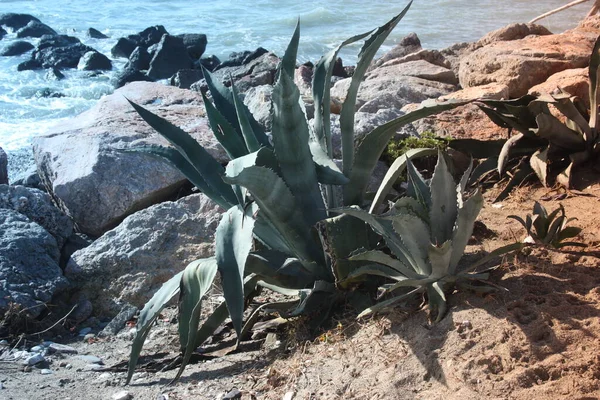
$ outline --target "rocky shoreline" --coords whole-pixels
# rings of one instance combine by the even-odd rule
[[[209,69],[226,85],[231,85],[230,77],[252,113],[269,131],[270,97],[279,57],[263,48],[234,54],[222,63],[215,56],[203,57],[207,38],[201,34],[169,35],[161,25],[118,40],[111,55],[129,59],[116,81],[114,94],[104,97],[91,109],[34,140],[33,150],[36,167],[27,177],[8,185],[6,155],[0,148],[0,318],[24,309],[27,321],[55,321],[71,309],[70,326],[99,328],[102,321],[108,322],[122,310],[141,307],[161,284],[196,258],[211,256],[215,230],[222,211],[203,195],[191,192],[191,186],[176,168],[153,156],[126,151],[139,144],[166,144],[127,104],[126,97],[167,119],[193,135],[216,159],[225,164],[228,159],[211,132],[200,93],[206,91],[201,67]],[[356,136],[399,116],[427,99],[513,98],[528,93],[551,92],[558,87],[585,100],[587,96],[587,66],[594,41],[600,33],[600,16],[587,18],[575,29],[554,35],[541,25],[515,24],[493,32],[474,43],[462,43],[440,51],[422,49],[417,34],[411,34],[373,64],[358,94]],[[100,71],[112,68],[109,58],[65,35],[58,34],[31,15],[0,15],[0,25],[17,32],[19,38],[42,37],[35,48],[22,44],[3,50],[8,56],[21,50],[32,51],[31,59],[18,68],[46,68],[51,79],[60,79],[61,67]],[[425,131],[455,137],[497,138],[505,134],[474,106],[468,106],[404,127],[399,135],[417,135]],[[339,109],[353,69],[339,62],[334,72],[331,105],[334,142],[339,141]],[[311,115],[312,64],[298,65],[294,79],[307,103],[307,115]],[[168,79],[169,85],[152,81]],[[379,178],[387,168],[382,163]]]

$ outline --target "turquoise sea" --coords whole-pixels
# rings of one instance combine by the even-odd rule
[[[138,32],[149,26],[161,24],[171,33],[205,33],[208,37],[207,54],[214,54],[223,59],[231,52],[264,47],[279,54],[283,53],[298,17],[301,22],[301,43],[299,58],[303,61],[317,61],[320,55],[346,38],[372,29],[382,24],[405,7],[407,1],[388,1],[368,3],[355,0],[334,0],[328,1],[256,0],[251,2],[231,0],[68,0],[0,0],[0,13],[15,12],[32,14],[59,32],[79,37],[83,42],[110,56],[110,49],[119,37]],[[116,71],[90,79],[84,71],[66,71],[67,79],[60,82],[49,82],[44,79],[44,72],[16,72],[16,65],[30,57],[25,55],[17,57],[0,57],[0,147],[4,148],[12,159],[26,157],[31,139],[64,118],[70,118],[93,106],[100,97],[112,92],[111,78]],[[476,40],[486,33],[512,22],[525,22],[540,14],[567,3],[565,0],[512,1],[472,0],[415,0],[409,12],[389,38],[384,48],[390,48],[409,32],[416,32],[425,48],[440,49],[457,42]],[[540,22],[555,33],[575,26],[591,7],[591,3],[585,3]],[[97,40],[87,38],[84,31],[91,26],[108,35],[111,39]],[[46,87],[66,95],[61,98],[39,98],[39,91]],[[358,48],[342,54],[345,64],[353,64]],[[10,34],[0,41],[1,48],[15,39],[14,34]],[[114,60],[115,71],[123,66],[125,60]],[[13,178],[18,172],[14,168],[11,174]]]

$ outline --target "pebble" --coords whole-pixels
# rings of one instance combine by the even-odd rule
[[[241,399],[242,395],[242,392],[236,388],[234,388],[224,396],[223,397],[222,399],[224,400],[228,400]]]
[[[79,336],[83,336],[82,337],[86,335],[92,331],[92,329],[91,327],[87,327],[82,329],[79,331]]]
[[[48,349],[51,354],[53,353],[68,354],[76,354],[78,353],[76,349],[70,346],[60,344],[56,343],[53,343],[49,345]]]
[[[295,393],[293,392],[288,392],[283,396],[283,400],[292,400],[294,396]]]
[[[49,369],[43,369],[39,372],[43,375],[48,375],[53,374],[53,371]]]
[[[129,400],[133,398],[133,396],[127,391],[122,391],[112,395],[111,399],[114,400]]]
[[[37,354],[26,358],[23,362],[23,364],[28,366],[32,366],[45,361],[45,359],[41,354]]]
[[[79,355],[75,357],[75,358],[79,359],[91,364],[103,364],[103,360],[98,357],[91,355]]]
[[[98,370],[102,368],[103,368],[103,366],[98,364],[86,364],[83,370],[86,371],[93,371]]]
[[[35,346],[30,349],[31,352],[39,353],[45,350],[45,347],[38,345],[39,346]]]
[[[96,336],[96,335],[92,333],[89,333],[84,336],[84,341],[88,341],[95,338]]]
[[[6,340],[1,340],[0,342],[0,346],[4,347],[8,347],[9,345],[8,341]]]

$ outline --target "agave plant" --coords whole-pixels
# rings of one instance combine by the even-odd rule
[[[234,84],[228,89],[205,69],[204,74],[213,102],[204,96],[207,116],[213,132],[232,160],[224,168],[184,131],[140,106],[132,103],[141,117],[170,142],[173,147],[152,146],[134,149],[163,157],[180,169],[191,182],[227,211],[223,216],[216,233],[215,257],[194,262],[164,285],[142,310],[138,324],[138,333],[133,343],[127,383],[131,378],[146,336],[157,315],[170,299],[179,294],[179,333],[183,357],[176,379],[182,374],[192,352],[229,316],[240,341],[256,319],[256,312],[243,322],[245,300],[259,285],[294,297],[292,301],[276,305],[282,315],[294,316],[314,307],[332,306],[332,300],[343,288],[340,284],[358,263],[345,260],[356,248],[367,247],[373,235],[365,224],[349,216],[329,217],[329,209],[341,205],[335,190],[341,186],[344,204],[363,206],[369,178],[388,142],[402,125],[465,103],[450,103],[428,105],[374,129],[354,146],[354,117],[358,87],[379,47],[410,7],[410,3],[401,13],[376,30],[350,38],[324,56],[315,67],[313,82],[315,117],[313,129],[308,124],[298,89],[293,81],[300,32],[298,25],[282,59],[273,93],[271,141],[237,95]],[[334,62],[341,47],[366,38],[341,113],[343,172],[339,170],[333,160],[329,108],[330,96],[329,91]],[[200,326],[202,300],[217,271],[221,277],[225,300]],[[391,173],[377,195],[381,199],[385,199],[394,178]],[[253,237],[261,243],[260,250],[253,249]]]
[[[537,96],[528,95],[512,100],[482,100],[479,106],[495,124],[516,132],[511,138],[505,141],[498,151],[497,143],[492,144],[470,140],[458,140],[451,142],[450,146],[473,154],[482,153],[483,157],[497,157],[496,163],[487,163],[488,167],[495,167],[501,176],[506,170],[511,159],[526,156],[529,162],[518,164],[522,171],[514,173],[506,191],[502,193],[503,198],[511,188],[521,183],[532,171],[545,186],[551,185],[556,181],[568,189],[571,185],[572,171],[579,166],[591,160],[596,160],[600,152],[600,81],[598,76],[600,68],[600,36],[594,46],[589,65],[590,111],[585,109],[580,100],[559,89],[557,94]],[[552,113],[550,105],[562,114],[560,119]]]
[[[566,241],[568,239],[575,237],[581,232],[582,228],[566,225],[572,221],[577,220],[577,218],[567,218],[562,204],[556,209],[549,214],[546,210],[540,203],[536,201],[533,208],[533,214],[528,214],[525,220],[519,216],[513,215],[507,217],[517,221],[526,229],[527,235],[523,242],[529,244],[535,244],[545,246],[549,246],[557,249],[566,246],[571,246],[586,247],[585,243]]]
[[[396,201],[387,213],[377,216],[355,207],[341,209],[344,213],[355,216],[369,224],[384,239],[391,255],[378,249],[358,252],[349,258],[355,261],[367,261],[368,265],[355,269],[346,279],[350,281],[366,275],[379,275],[396,282],[382,286],[382,294],[400,293],[363,311],[358,317],[388,308],[416,293],[427,292],[432,320],[439,321],[446,312],[446,296],[450,288],[456,286],[472,287],[469,281],[487,279],[488,272],[472,273],[474,269],[486,262],[491,258],[519,248],[520,244],[514,244],[497,249],[483,259],[467,268],[459,268],[459,264],[473,230],[474,223],[483,205],[483,198],[479,190],[470,195],[466,192],[467,184],[471,171],[471,167],[465,172],[460,182],[456,184],[446,162],[446,156],[441,151],[432,177],[428,183],[408,160],[407,165],[408,179],[407,196]],[[415,288],[409,292],[405,288]]]

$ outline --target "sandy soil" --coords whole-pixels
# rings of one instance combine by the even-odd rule
[[[537,187],[520,188],[499,206],[491,206],[494,190],[486,193],[487,203],[479,219],[488,229],[479,229],[468,251],[490,250],[524,236],[524,231],[515,221],[506,219],[511,213],[524,216],[531,211],[534,200],[549,199],[543,203],[549,211],[563,203],[567,215],[579,218],[574,224],[585,228],[578,239],[589,245],[584,251],[574,248],[557,251],[538,248],[504,258],[490,280],[506,289],[487,296],[459,292],[450,297],[449,314],[438,324],[429,326],[426,311],[409,312],[401,310],[361,322],[347,316],[334,323],[332,328],[314,339],[302,332],[302,323],[298,322],[284,329],[272,329],[279,341],[274,343],[272,334],[264,344],[265,332],[243,346],[245,351],[218,358],[199,356],[197,362],[188,366],[179,382],[169,385],[177,370],[154,372],[176,358],[178,346],[173,310],[169,310],[151,335],[145,348],[140,370],[131,385],[123,386],[130,339],[124,336],[86,342],[79,338],[52,338],[76,348],[79,353],[102,357],[104,368],[90,372],[88,363],[71,355],[49,357],[51,374],[43,376],[37,367],[26,373],[18,363],[0,362],[0,399],[108,399],[125,390],[135,399],[415,399],[600,399],[600,220],[597,216],[600,204],[600,183],[591,183],[580,195],[560,193]],[[227,341],[232,334],[224,329],[220,339]]]

